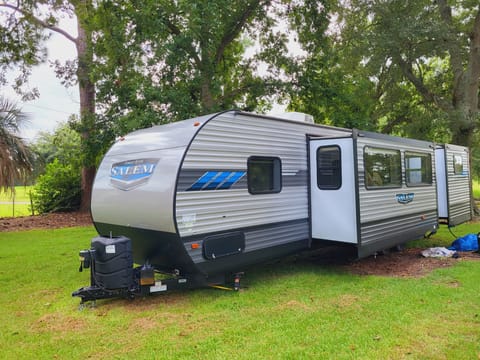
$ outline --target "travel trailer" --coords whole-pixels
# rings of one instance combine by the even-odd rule
[[[448,223],[467,221],[471,216],[463,210],[469,200],[465,180],[469,175],[466,149],[462,148],[462,173],[452,145],[439,147],[431,142],[408,139],[357,130],[345,129],[315,124],[308,115],[295,113],[277,117],[234,111],[228,111],[137,131],[119,139],[106,154],[98,170],[93,189],[91,210],[94,223],[99,236],[92,240],[92,248],[81,252],[83,267],[91,267],[91,285],[74,292],[83,302],[108,297],[125,296],[222,283],[225,274],[242,272],[249,265],[309,249],[324,243],[346,244],[354,248],[358,257],[364,257],[436,231],[439,220],[437,198],[446,199],[446,212],[440,213]],[[437,194],[436,166],[445,169],[442,178],[446,188]],[[441,151],[445,154],[444,161],[435,161]],[[159,278],[158,273],[170,274],[170,278]]]

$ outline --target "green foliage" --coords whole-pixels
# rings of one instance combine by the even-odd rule
[[[63,165],[70,164],[77,169],[80,169],[82,156],[81,147],[81,140],[79,134],[71,128],[71,126],[67,123],[57,127],[53,133],[43,132],[39,133],[35,141],[31,147],[36,156],[36,173],[39,175],[44,172],[45,166],[57,159],[58,162]]]
[[[372,122],[372,114],[374,103],[374,87],[367,77],[362,64],[355,63],[352,59],[348,44],[341,44],[336,40],[334,35],[328,33],[329,26],[335,25],[330,20],[332,15],[336,10],[335,2],[323,1],[321,5],[314,1],[305,1],[301,5],[297,5],[290,14],[292,29],[298,33],[298,41],[301,48],[305,53],[304,58],[297,62],[291,63],[287,70],[295,79],[295,85],[290,90],[291,101],[288,109],[309,113],[319,122],[326,124],[350,128],[358,128],[366,130],[373,130],[376,124]]]
[[[376,130],[376,124],[373,119],[374,101],[373,97],[374,87],[364,76],[361,72],[353,73],[341,63],[340,54],[334,55],[335,49],[330,48],[327,55],[323,50],[318,54],[314,55],[305,61],[298,76],[298,87],[292,95],[289,109],[311,114],[320,123],[349,128],[356,128],[366,130]]]
[[[384,133],[405,137],[434,141],[441,143],[451,142],[452,135],[449,126],[449,120],[445,113],[425,102],[410,83],[400,82],[393,84],[384,92],[379,100],[375,105],[374,115],[377,119],[377,130]]]
[[[135,2],[125,1],[104,1],[89,24],[98,34],[93,48],[98,60],[94,73],[99,88],[97,100],[105,110],[106,117],[116,119],[116,133],[122,134],[133,129],[187,118],[226,109],[237,108],[248,110],[266,110],[271,96],[278,95],[288,82],[281,79],[282,68],[285,64],[287,29],[274,29],[274,25],[286,18],[285,13],[293,7],[282,4],[272,5],[270,1],[251,0],[247,1],[218,0],[214,1],[158,1],[144,0]],[[245,55],[246,49],[253,44],[258,44],[258,51],[249,57]],[[261,75],[255,70],[261,66],[268,67],[268,71]]]
[[[340,44],[348,50],[346,58],[353,59],[366,70],[365,74],[375,87],[375,108],[372,114],[374,119],[378,122],[379,130],[400,135],[439,141],[446,141],[474,147],[473,132],[478,124],[478,93],[480,64],[475,60],[477,56],[470,44],[480,38],[480,22],[474,20],[479,16],[478,4],[469,1],[455,2],[432,2],[423,0],[414,2],[407,2],[399,0],[387,1],[374,1],[354,0],[338,11],[341,27]]]
[[[113,142],[115,138],[114,130],[115,126],[112,120],[100,115],[92,114],[89,116],[84,116],[82,120],[75,116],[71,116],[69,120],[68,125],[75,133],[79,141],[77,151],[79,151],[78,158],[83,165],[88,164],[91,166],[98,166],[103,156]]]
[[[37,180],[34,190],[34,208],[36,212],[43,213],[74,210],[78,209],[80,198],[80,173],[83,160],[82,144],[79,134],[71,128],[69,123],[60,125],[53,133],[41,133],[32,147],[37,156],[36,167]]]
[[[298,258],[294,261],[282,261],[250,268],[242,282],[248,287],[239,292],[204,289],[151,296],[144,299],[98,301],[96,307],[78,310],[79,299],[70,297],[72,291],[88,284],[88,272],[78,273],[78,250],[89,246],[90,238],[96,234],[93,227],[1,233],[0,249],[1,259],[0,266],[2,289],[0,293],[0,321],[3,327],[0,342],[3,358],[24,358],[47,359],[57,358],[80,359],[105,357],[119,359],[362,359],[473,359],[478,358],[480,338],[478,279],[480,275],[480,262],[459,259],[448,261],[453,267],[445,267],[423,277],[393,277],[352,275],[340,267],[306,258]]]
[[[39,177],[34,188],[33,197],[34,208],[39,214],[53,212],[78,210],[80,204],[81,186],[81,179],[79,169],[72,164],[63,164],[57,158],[47,165],[45,173]]]

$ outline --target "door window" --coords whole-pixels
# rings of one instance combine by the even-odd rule
[[[335,190],[340,188],[342,184],[341,159],[341,149],[335,145],[333,146],[325,146],[317,148],[317,184],[320,190]]]

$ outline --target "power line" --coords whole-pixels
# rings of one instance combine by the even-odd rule
[[[79,112],[68,112],[51,108],[43,106],[31,104],[27,104],[25,103],[21,106],[29,106],[37,108],[54,112],[70,115]]]

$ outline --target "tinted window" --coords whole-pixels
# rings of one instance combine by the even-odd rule
[[[407,186],[424,185],[428,185],[432,184],[432,169],[431,154],[425,153],[421,153],[405,152],[405,172],[406,182]]]
[[[400,150],[395,150],[370,147],[366,146],[364,150],[365,183],[367,188],[398,187],[400,187],[402,183],[401,162]]]
[[[250,157],[248,160],[248,188],[250,193],[254,194],[277,193],[281,191],[281,162],[279,158],[269,157]]]
[[[341,152],[339,146],[325,146],[317,148],[317,184],[320,189],[330,190],[339,189],[342,183],[341,162]]]

